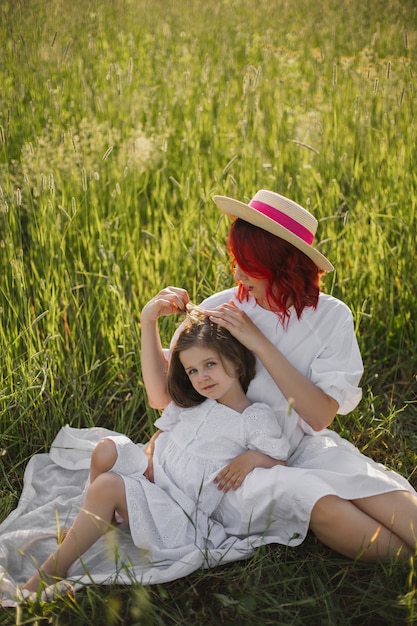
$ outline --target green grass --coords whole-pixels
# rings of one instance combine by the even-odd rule
[[[311,208],[318,217],[321,249],[338,268],[322,285],[352,307],[365,366],[364,400],[350,416],[338,419],[334,426],[366,452],[415,481],[417,451],[416,418],[417,335],[415,301],[417,172],[416,85],[417,8],[412,0],[278,1],[262,0],[119,1],[4,0],[0,7],[0,407],[1,520],[18,504],[25,465],[33,454],[47,450],[61,425],[111,427],[141,441],[151,434],[156,413],[147,407],[140,367],[139,312],[146,301],[168,283],[186,287],[195,301],[232,284],[224,243],[227,227],[210,198],[215,193],[250,198],[258,188],[272,188]],[[107,624],[384,624],[415,623],[415,565],[370,566],[342,560],[309,538],[299,549],[265,548],[254,559],[209,571],[200,571],[181,581],[144,588],[90,587],[75,597],[25,610],[0,612],[0,623]],[[167,341],[176,321],[166,319],[160,326]]]

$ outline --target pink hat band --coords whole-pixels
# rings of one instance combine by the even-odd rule
[[[333,266],[327,258],[312,245],[319,221],[311,213],[295,202],[281,195],[271,191],[260,189],[248,204],[225,196],[214,196],[213,198],[219,208],[233,220],[240,219],[266,231],[290,243],[310,258],[321,271],[333,271]]]
[[[311,245],[314,239],[314,233],[313,233],[297,221],[278,209],[263,202],[253,199],[249,204],[249,206],[288,230],[308,244]]]

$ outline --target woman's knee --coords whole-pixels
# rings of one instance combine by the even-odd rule
[[[315,504],[312,510],[310,520],[310,527],[313,531],[313,532],[324,526],[333,525],[337,522],[338,517],[340,516],[344,501],[336,495],[327,495],[319,499]]]
[[[117,459],[117,450],[113,441],[104,437],[97,443],[92,453],[91,460],[91,467],[92,473],[100,474],[109,470],[113,467]]]

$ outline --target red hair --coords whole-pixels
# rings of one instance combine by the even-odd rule
[[[227,246],[233,262],[237,264],[244,273],[254,278],[268,280],[266,298],[271,308],[279,317],[284,325],[290,318],[290,305],[294,306],[298,318],[300,318],[304,307],[317,307],[320,290],[319,284],[322,272],[310,258],[291,244],[283,239],[241,219],[236,219],[230,229]],[[249,296],[241,283],[238,289],[238,299],[242,301]]]

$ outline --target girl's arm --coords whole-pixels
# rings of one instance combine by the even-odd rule
[[[161,344],[158,327],[158,319],[163,316],[179,313],[185,311],[185,307],[189,300],[187,290],[173,287],[167,287],[161,291],[144,306],[141,315],[141,358],[142,374],[150,406],[154,408],[163,408],[171,401],[166,386],[168,363]]]
[[[231,489],[236,490],[243,482],[245,478],[254,468],[259,467],[268,469],[277,465],[287,465],[284,461],[275,459],[257,450],[249,450],[239,455],[219,472],[214,481],[218,486],[218,489],[226,493]]]
[[[310,425],[313,430],[319,431],[329,426],[332,422],[339,407],[336,401],[299,372],[265,336],[242,310],[231,303],[222,305],[216,309],[206,311],[212,321],[224,327],[258,357],[287,400],[292,399],[295,410],[306,423]]]

